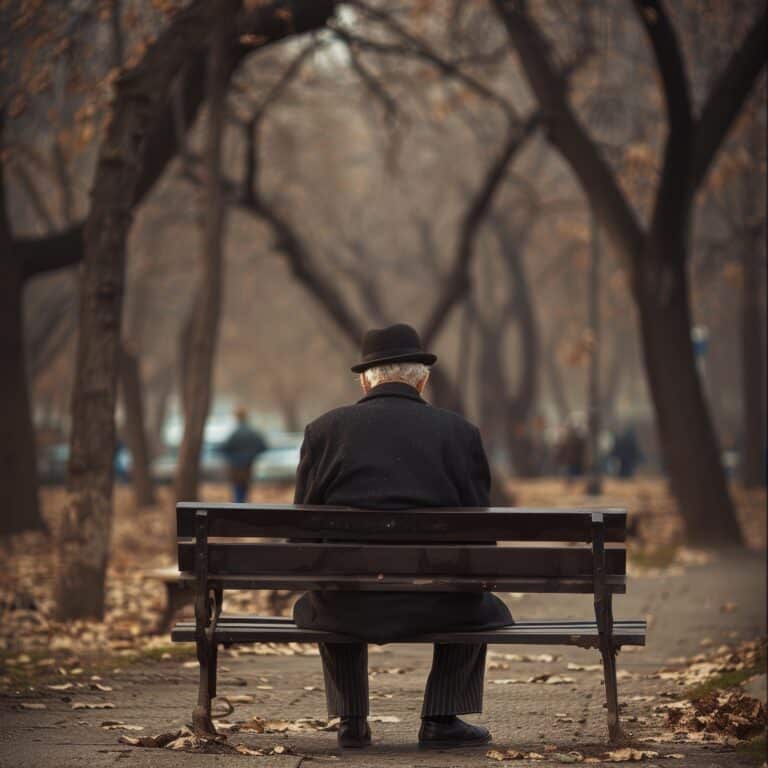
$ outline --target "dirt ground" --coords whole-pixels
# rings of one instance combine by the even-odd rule
[[[607,746],[603,686],[598,653],[569,647],[494,646],[489,650],[484,713],[467,719],[489,726],[495,739],[488,749],[419,752],[416,741],[422,690],[429,669],[430,647],[413,644],[385,646],[370,653],[374,744],[364,752],[339,752],[334,731],[327,729],[320,663],[314,648],[253,646],[221,652],[220,698],[217,702],[218,719],[229,744],[272,755],[202,754],[140,747],[118,741],[178,730],[190,721],[196,693],[196,670],[192,648],[149,633],[162,607],[162,590],[156,584],[130,576],[138,565],[149,568],[170,563],[166,518],[156,510],[136,513],[124,488],[118,495],[114,558],[109,581],[109,611],[105,622],[62,627],[50,618],[51,555],[42,541],[28,536],[5,547],[6,574],[0,582],[0,767],[5,768],[133,766],[289,766],[336,763],[360,766],[494,766],[500,756],[515,765],[549,765],[624,759],[650,766],[761,766],[765,760],[765,740],[744,717],[731,715],[726,728],[717,717],[696,715],[689,702],[699,696],[734,696],[744,702],[765,699],[766,572],[764,524],[756,513],[765,496],[749,501],[741,514],[749,519],[752,552],[714,556],[679,548],[676,522],[665,506],[665,490],[657,482],[610,490],[600,504],[624,503],[641,514],[638,537],[633,544],[628,595],[616,597],[616,618],[646,617],[650,625],[645,649],[625,649],[619,656],[619,688],[624,726],[632,733],[631,751],[619,753]],[[503,595],[518,618],[590,616],[593,609],[588,596]],[[518,489],[520,505],[542,505],[552,501],[543,483]],[[230,609],[264,608],[248,594],[229,600]],[[579,503],[576,494],[564,499],[562,484],[549,482],[562,506]],[[49,491],[45,505],[53,523],[60,491]],[[271,499],[284,498],[289,490],[271,489]],[[212,499],[225,490],[208,488],[205,494]],[[748,654],[738,646],[752,640]]]

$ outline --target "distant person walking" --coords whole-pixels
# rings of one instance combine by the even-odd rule
[[[558,448],[557,457],[557,463],[565,469],[566,482],[569,483],[581,477],[585,472],[586,442],[584,435],[577,426],[572,424],[568,426]]]
[[[643,460],[643,455],[634,428],[630,425],[616,437],[612,452],[612,456],[615,460],[617,464],[617,476],[622,479],[629,479],[633,477],[638,466]]]
[[[222,444],[220,449],[226,459],[229,466],[229,474],[233,489],[233,499],[235,503],[247,503],[250,486],[253,461],[267,448],[262,435],[248,424],[248,412],[243,408],[239,408],[234,412],[238,424],[235,429]]]

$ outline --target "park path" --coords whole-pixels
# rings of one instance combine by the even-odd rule
[[[99,725],[108,720],[144,726],[139,736],[178,729],[189,720],[196,690],[196,670],[180,661],[140,662],[118,670],[99,670],[100,684],[112,688],[111,692],[91,691],[70,697],[87,703],[112,702],[115,709],[73,710],[71,698],[55,691],[24,691],[0,697],[0,767],[5,768],[98,768],[116,765],[140,768],[259,766],[264,768],[339,764],[364,767],[413,766],[448,768],[453,766],[554,765],[554,760],[497,763],[487,757],[485,749],[422,753],[415,747],[422,688],[429,668],[430,648],[416,645],[388,646],[370,655],[372,714],[386,722],[373,722],[374,746],[362,752],[339,753],[334,732],[314,731],[283,734],[235,733],[229,740],[255,748],[288,747],[293,754],[265,756],[201,755],[135,747],[118,743],[119,730],[106,730]],[[653,709],[659,702],[682,697],[682,688],[672,681],[651,677],[672,658],[689,657],[717,646],[766,636],[766,570],[764,553],[754,553],[632,577],[627,596],[616,598],[616,617],[649,616],[648,647],[619,654],[620,694],[626,723],[638,740],[660,731]],[[492,728],[495,749],[542,753],[547,744],[561,754],[575,749],[587,754],[604,748],[606,733],[601,673],[569,670],[568,664],[595,665],[598,653],[569,647],[494,647],[489,655],[484,713],[473,719]],[[320,664],[317,656],[229,656],[222,654],[221,696],[252,696],[254,701],[234,704],[231,723],[255,716],[275,721],[325,717]],[[653,758],[640,765],[708,767],[763,764],[754,754],[715,745],[646,743],[637,745],[661,754],[685,754],[685,759]],[[509,596],[512,612],[521,617],[588,616],[592,608],[589,596]],[[495,683],[499,680],[523,679],[546,674],[570,677],[573,683]],[[503,653],[556,656],[555,660],[505,661]],[[21,702],[44,703],[45,710],[19,710]],[[91,673],[84,661],[84,676]]]

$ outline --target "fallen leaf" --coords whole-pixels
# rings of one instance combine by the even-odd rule
[[[637,762],[649,759],[653,759],[659,756],[658,752],[647,750],[642,750],[631,748],[624,748],[605,753],[601,756],[601,760],[605,762]]]
[[[139,731],[143,730],[144,726],[139,725],[127,724],[117,721],[105,721],[100,724],[100,727],[106,730],[116,730]]]
[[[236,695],[229,695],[225,698],[231,703],[254,703],[254,698],[252,695],[242,694]]]
[[[264,751],[257,749],[253,749],[246,746],[242,744],[237,744],[239,745],[234,745],[234,749],[239,753],[244,755],[257,756],[263,756],[265,755]]]
[[[43,703],[37,702],[22,702],[19,706],[20,709],[25,710],[47,710],[47,705]]]

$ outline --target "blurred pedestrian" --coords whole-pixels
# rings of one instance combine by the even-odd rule
[[[220,446],[220,450],[226,458],[229,468],[229,475],[233,490],[233,499],[235,503],[247,503],[250,486],[253,462],[267,447],[262,435],[248,423],[248,414],[245,408],[239,407],[235,412],[237,427]]]
[[[615,439],[611,455],[616,460],[617,466],[616,475],[622,479],[629,479],[633,477],[638,465],[642,462],[643,456],[634,427],[629,426],[618,434]]]
[[[574,424],[570,424],[567,429],[559,445],[557,456],[557,464],[564,468],[566,479],[568,483],[583,476],[585,470],[586,450],[586,440],[581,430]]]

